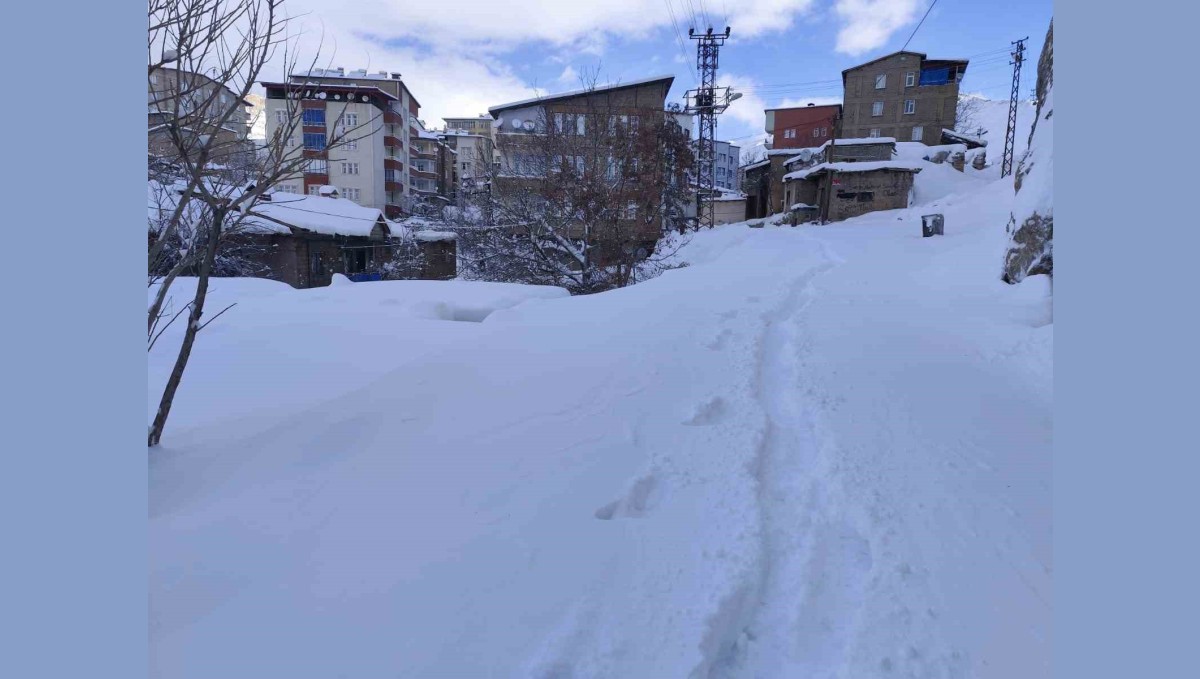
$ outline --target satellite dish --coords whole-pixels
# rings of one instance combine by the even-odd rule
[[[522,121],[518,119],[514,119],[511,124],[513,128],[518,129],[522,128]]]
[[[361,96],[361,100],[364,102],[365,102],[369,101],[369,97],[365,94]]]
[[[334,96],[335,100],[340,100],[341,98],[341,94],[335,94]]]
[[[327,93],[323,92],[319,92],[316,96],[320,99],[326,99],[327,97]]]
[[[529,131],[533,131],[535,128],[533,121],[527,121],[529,120],[523,122],[522,126],[524,130]]]

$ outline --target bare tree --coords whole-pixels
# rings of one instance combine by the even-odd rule
[[[955,131],[961,133],[982,138],[988,131],[979,125],[979,120],[982,113],[983,100],[976,96],[968,95],[960,95],[956,106]]]
[[[588,293],[638,282],[655,269],[647,261],[667,257],[656,244],[682,220],[687,171],[693,162],[688,137],[666,111],[632,106],[614,93],[596,89],[594,78],[584,81],[583,95],[572,99],[567,106],[541,107],[532,132],[508,135],[502,149],[502,166],[485,165],[486,173],[472,193],[477,215],[486,215],[485,224],[462,224],[459,239],[464,276],[564,286],[575,293]],[[677,238],[661,244],[669,248]]]
[[[279,56],[289,73],[296,62],[289,57],[281,0],[150,0],[148,8],[148,103],[150,122],[148,284],[156,287],[148,309],[148,349],[179,316],[163,312],[173,283],[180,275],[195,274],[198,284],[184,308],[188,313],[179,351],[148,434],[148,445],[158,445],[197,335],[208,322],[202,322],[210,277],[222,273],[245,274],[248,258],[238,256],[238,248],[246,247],[242,237],[254,220],[247,220],[252,208],[280,181],[300,174],[311,160],[291,141],[301,124],[300,85],[288,93],[285,119],[261,149],[248,142],[245,100],[265,68]],[[326,153],[365,135],[362,131],[376,120],[348,129],[340,127],[327,139]]]

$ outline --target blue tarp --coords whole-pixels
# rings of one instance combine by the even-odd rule
[[[353,282],[357,282],[378,281],[382,280],[381,274],[376,272],[377,273],[362,273],[352,274],[347,277]]]
[[[950,71],[949,67],[922,70],[919,83],[921,86],[932,85],[940,85],[950,83]]]

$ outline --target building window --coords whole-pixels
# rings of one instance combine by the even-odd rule
[[[869,202],[873,201],[873,192],[867,191],[865,192],[858,192],[856,198],[858,202]]]
[[[327,165],[327,161],[323,159],[311,159],[308,163],[305,170],[306,174],[327,174],[328,170]]]
[[[326,135],[323,133],[303,133],[304,149],[315,150],[324,150],[326,146]]]
[[[915,114],[916,105],[916,101],[910,99],[904,101],[904,114]]]
[[[275,113],[276,124],[283,124],[287,122],[288,118],[288,110],[276,110]]]
[[[821,130],[821,137],[825,137],[828,136],[828,131],[826,127],[822,127]]]
[[[905,76],[905,87],[911,87],[915,86],[916,82],[916,72],[907,72]]]
[[[581,136],[586,133],[586,116],[581,114],[575,116],[576,130],[576,134]]]
[[[303,109],[303,125],[325,126],[325,109]]]
[[[919,126],[912,129],[912,141],[922,141],[923,137],[923,128]]]
[[[347,150],[357,150],[358,146],[357,139],[353,140],[348,140],[344,142],[344,148]]]
[[[324,267],[322,259],[319,253],[312,253],[310,256],[310,273],[314,276],[320,276],[324,274]]]
[[[319,195],[319,191],[320,187],[319,185],[310,185],[308,188],[308,195]]]
[[[812,137],[817,138],[820,136],[820,128],[813,128],[812,133]]]
[[[872,104],[872,117],[878,117],[883,115],[884,106],[884,102],[880,101],[877,101]]]
[[[887,77],[886,74],[880,74],[875,76],[875,89],[886,89],[886,81]]]
[[[871,128],[869,133],[869,137],[876,138],[880,137],[880,128]]]
[[[341,172],[345,175],[359,175],[359,163],[355,162],[341,162]]]
[[[361,189],[357,188],[342,188],[344,189],[339,189],[343,196],[347,199],[357,202],[360,200],[361,194]]]
[[[358,117],[357,113],[351,113],[350,112],[342,114],[342,123],[343,127],[356,127],[358,124]]]

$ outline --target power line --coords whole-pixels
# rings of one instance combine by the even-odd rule
[[[933,0],[930,6],[910,36],[901,49],[901,51],[904,51],[929,14],[932,9],[936,4],[937,0]]]
[[[671,20],[684,61],[688,66],[690,70],[693,74],[694,80],[700,79],[691,61],[683,42],[682,36],[672,4],[670,0],[664,0],[669,16]]]

